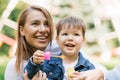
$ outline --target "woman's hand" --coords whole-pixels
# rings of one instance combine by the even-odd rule
[[[36,73],[32,79],[33,80],[48,80],[46,75],[47,74],[41,71],[38,71],[40,72]],[[25,73],[23,75],[24,80],[29,80],[28,75],[26,70]]]
[[[45,60],[44,56],[44,52],[39,50],[37,50],[33,55],[33,62],[37,64],[40,64]]]
[[[95,70],[90,70],[82,72],[74,72],[73,75],[72,73],[70,77],[71,79],[72,80],[104,80],[104,75],[102,71],[97,69],[93,69]]]

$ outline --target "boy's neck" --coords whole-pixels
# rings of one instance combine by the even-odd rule
[[[63,60],[63,63],[68,64],[74,63],[77,59],[78,62],[78,56],[73,56],[71,57],[67,56],[69,57],[65,56]]]

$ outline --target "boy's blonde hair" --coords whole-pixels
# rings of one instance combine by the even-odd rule
[[[74,16],[71,16],[64,18],[59,21],[56,26],[57,36],[58,36],[60,32],[64,27],[69,29],[70,28],[72,27],[73,28],[81,29],[83,36],[83,38],[85,38],[86,26],[83,20],[80,18]]]

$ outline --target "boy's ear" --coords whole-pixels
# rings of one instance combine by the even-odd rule
[[[23,37],[24,35],[24,27],[20,26],[20,33]]]
[[[86,40],[84,36],[83,41],[85,41]]]

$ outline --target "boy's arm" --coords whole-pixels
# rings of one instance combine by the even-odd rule
[[[24,69],[24,73],[26,69],[27,71],[29,80],[30,79],[32,79],[35,74],[39,71],[39,65],[35,64],[34,62],[33,64],[32,58],[33,57],[31,57],[28,62]]]

